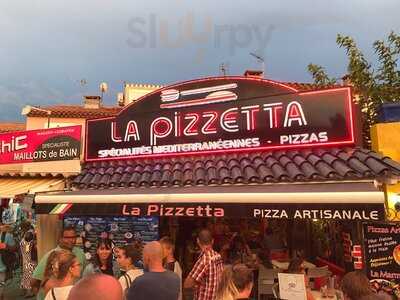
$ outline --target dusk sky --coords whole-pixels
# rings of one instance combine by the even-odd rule
[[[222,0],[218,1],[150,0],[145,1],[119,0],[73,0],[65,1],[43,0],[1,0],[0,5],[0,30],[1,34],[0,63],[2,71],[0,75],[0,120],[22,120],[21,109],[24,105],[71,104],[81,103],[82,94],[98,94],[98,85],[103,81],[108,83],[110,89],[105,97],[107,106],[116,103],[116,93],[122,91],[123,82],[166,84],[206,76],[219,75],[219,64],[226,63],[229,74],[239,75],[249,68],[255,69],[261,66],[248,52],[255,52],[265,58],[266,77],[275,80],[309,82],[311,78],[307,71],[307,66],[310,62],[325,66],[331,76],[340,77],[345,74],[347,62],[345,52],[336,45],[336,35],[340,33],[354,37],[357,43],[371,61],[376,60],[371,46],[376,39],[385,39],[391,30],[400,33],[400,0],[336,0],[332,1],[318,0],[266,1]],[[82,78],[88,83],[82,87],[79,82]]]

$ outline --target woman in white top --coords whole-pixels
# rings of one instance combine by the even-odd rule
[[[143,270],[136,268],[135,265],[141,258],[141,251],[133,245],[129,244],[119,248],[116,257],[117,257],[117,261],[121,269],[126,272],[118,279],[121,285],[125,295],[127,290],[135,279],[139,276],[143,274]]]
[[[47,268],[51,271],[51,279],[47,282],[52,286],[48,290],[45,300],[66,300],[73,285],[76,280],[80,277],[81,271],[81,265],[79,261],[73,253],[69,251],[65,250],[56,250],[57,254],[53,260],[49,260]]]

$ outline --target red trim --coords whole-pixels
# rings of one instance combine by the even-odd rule
[[[194,155],[199,155],[219,153],[246,152],[262,151],[267,150],[291,149],[299,148],[333,146],[354,145],[355,141],[354,136],[354,113],[350,87],[344,87],[342,88],[337,88],[314,91],[300,92],[299,95],[305,95],[323,93],[329,93],[341,90],[346,90],[348,94],[347,101],[348,101],[347,120],[350,120],[350,124],[348,124],[348,129],[350,129],[350,139],[336,142],[320,143],[315,143],[295,145],[268,146],[255,148],[233,149],[229,149],[209,151],[205,151],[177,153],[172,153],[154,154],[133,156],[87,159],[87,137],[88,127],[86,123],[85,157],[85,161],[91,162],[94,161],[117,160],[121,160],[137,158],[149,158],[166,157]],[[256,79],[244,77],[217,77],[212,79],[234,78],[237,79],[263,81],[272,82],[268,80]],[[87,123],[93,121],[115,119],[115,117],[109,117],[105,118],[87,120]],[[210,78],[204,79],[185,82],[183,83],[193,82],[198,82],[210,80]],[[148,94],[140,99],[139,100],[149,96]],[[175,85],[168,86],[169,89]],[[288,87],[289,88],[296,91],[294,88]],[[154,92],[152,93],[159,92],[160,89]],[[280,85],[282,84],[274,83]],[[179,83],[178,85],[183,84]]]
[[[73,204],[69,204],[59,213],[62,215],[63,215],[71,208]]]

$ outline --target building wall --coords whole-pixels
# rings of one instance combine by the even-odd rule
[[[377,152],[381,153],[383,155],[391,157],[394,161],[400,162],[400,122],[395,122],[391,123],[382,123],[374,125],[371,130],[372,149]],[[388,214],[387,216],[389,220],[394,221],[400,221],[400,211],[396,211],[395,203],[400,203],[400,184],[396,184],[394,185],[386,185],[386,191]]]
[[[400,210],[398,210],[400,205],[400,184],[395,184],[397,185],[388,185],[386,188],[387,201],[388,213],[388,219],[391,221],[400,221]]]
[[[141,97],[157,89],[163,87],[159,85],[131,84],[126,84],[124,90],[124,99],[125,105],[127,105],[135,101]]]
[[[397,161],[400,162],[400,122],[395,122],[391,123],[382,123],[374,125],[371,129],[372,149],[384,155],[388,156]]]

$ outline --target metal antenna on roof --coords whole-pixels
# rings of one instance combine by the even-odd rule
[[[223,62],[225,63],[221,63],[219,68],[220,72],[221,75],[226,76],[228,75],[229,71],[229,62]]]
[[[227,69],[225,65],[225,63],[221,63],[220,66],[220,74],[224,76],[226,76],[227,70]]]
[[[102,82],[99,87],[101,92],[101,100],[104,104],[103,98],[104,96],[104,92],[105,94],[108,90],[108,86],[106,82]]]
[[[85,91],[85,87],[87,84],[87,80],[83,78],[79,80],[76,81],[79,83],[81,95],[83,97]]]
[[[264,78],[265,76],[265,62],[264,58],[260,55],[250,52],[249,54],[255,58],[256,58],[259,63],[261,63],[263,75]]]

